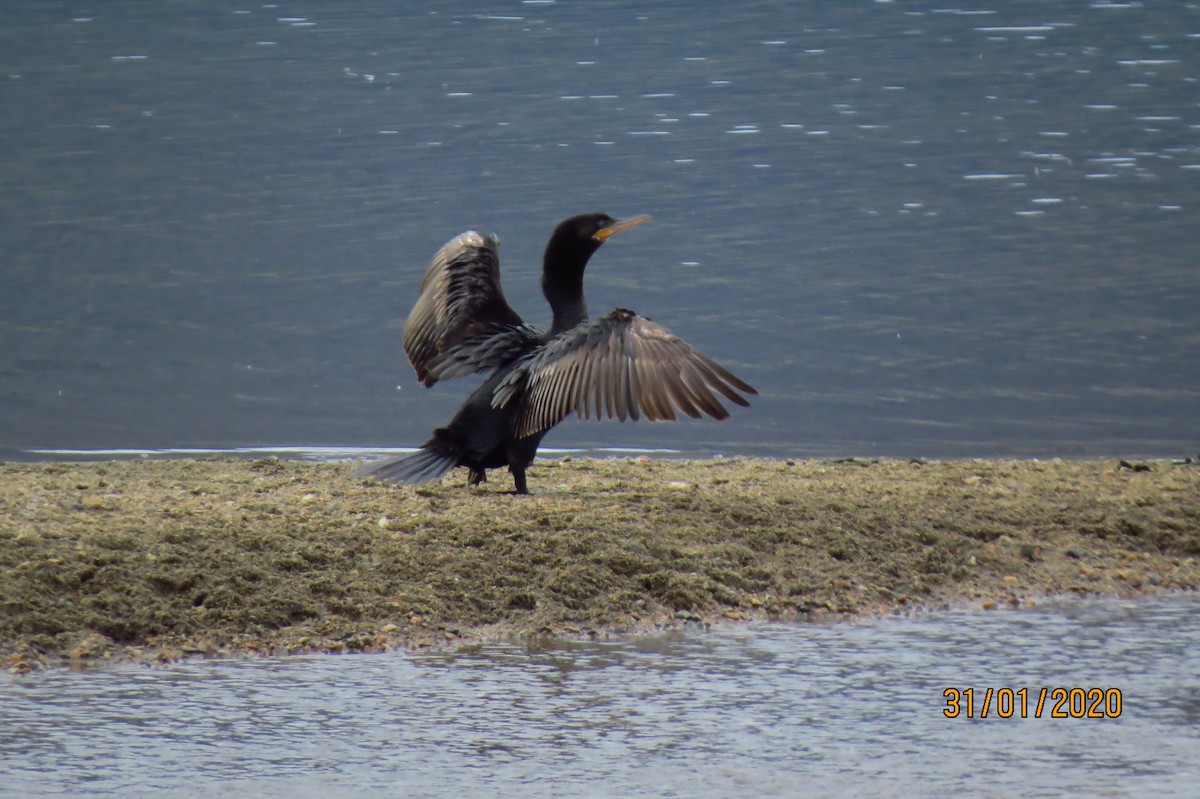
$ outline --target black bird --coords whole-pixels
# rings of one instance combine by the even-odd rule
[[[471,395],[446,427],[438,428],[418,452],[363,465],[355,474],[415,485],[440,478],[458,466],[468,466],[470,486],[486,481],[486,469],[508,466],[518,494],[528,494],[526,473],[546,432],[572,412],[579,418],[602,417],[625,419],[675,420],[677,410],[695,419],[705,413],[720,420],[729,417],[714,392],[743,407],[749,404],[738,392],[757,394],[756,390],[657,324],[623,307],[599,318],[589,320],[583,290],[583,274],[590,257],[610,235],[650,220],[646,215],[617,220],[601,212],[570,217],[557,226],[544,251],[542,290],[554,313],[550,329],[544,332],[525,324],[505,299],[500,284],[497,238],[470,230],[452,239],[437,252],[423,279],[420,294],[405,324],[403,345],[420,381],[428,388],[443,379],[479,372],[491,372],[483,384]]]

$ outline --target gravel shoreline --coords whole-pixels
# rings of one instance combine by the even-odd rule
[[[987,608],[1016,607],[1054,595],[1128,596],[1200,589],[1200,467],[1169,462],[962,460],[953,461],[843,460],[838,461],[590,459],[539,460],[530,472],[532,497],[502,493],[506,480],[468,490],[461,469],[439,484],[413,489],[353,478],[347,465],[217,458],[0,465],[0,660],[10,671],[127,662],[167,662],[189,656],[363,651],[441,646],[500,637],[575,636],[606,637],[719,621],[819,619],[969,604]]]

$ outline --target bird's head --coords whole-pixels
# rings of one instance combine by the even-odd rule
[[[561,222],[556,228],[547,245],[543,262],[547,269],[581,272],[591,255],[612,235],[618,232],[650,221],[650,215],[641,215],[618,220],[604,213],[589,213],[571,217]]]

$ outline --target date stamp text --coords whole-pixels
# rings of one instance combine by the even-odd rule
[[[1064,687],[1032,689],[993,688],[979,689],[969,688],[961,689],[952,687],[944,689],[945,706],[942,712],[948,718],[1037,718],[1114,719],[1121,716],[1123,707],[1122,691],[1118,688],[1068,688]]]

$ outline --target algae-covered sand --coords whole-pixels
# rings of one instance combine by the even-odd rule
[[[75,661],[156,660],[215,653],[380,650],[507,635],[606,635],[724,619],[786,619],[896,611],[957,603],[1017,605],[1052,594],[1125,595],[1200,587],[1200,468],[1183,464],[1050,461],[677,461],[641,459],[539,462],[531,473],[532,496],[511,496],[507,476],[479,489],[466,489],[458,471],[441,484],[414,489],[353,478],[348,466],[265,460],[149,460],[78,464],[11,464],[0,466],[0,656],[16,671]]]

